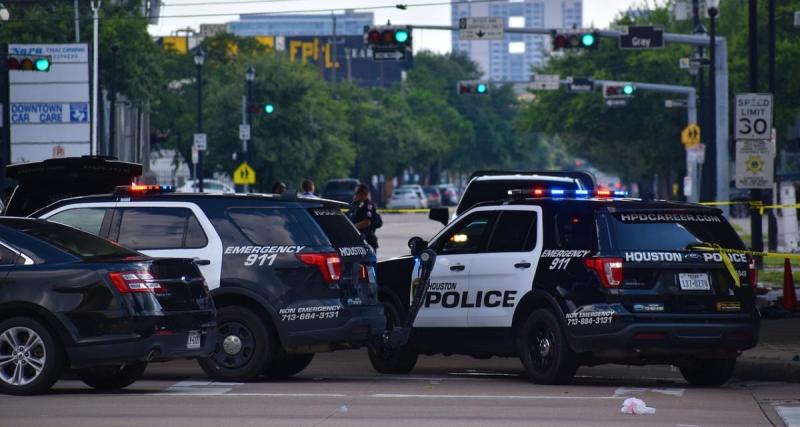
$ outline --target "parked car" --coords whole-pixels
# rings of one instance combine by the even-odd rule
[[[454,185],[450,184],[439,184],[438,188],[441,195],[441,204],[444,206],[457,206],[459,199],[459,193],[457,189]]]
[[[419,209],[427,207],[427,201],[422,197],[414,189],[408,188],[398,188],[393,193],[387,203],[387,208],[392,209]]]
[[[355,189],[360,183],[358,179],[352,178],[346,178],[344,179],[333,179],[328,181],[322,193],[322,198],[348,203],[352,202]]]
[[[216,344],[216,326],[214,305],[205,281],[195,263],[189,259],[151,258],[96,236],[64,225],[37,219],[2,217],[0,221],[0,368],[0,391],[11,394],[26,395],[45,392],[59,379],[64,368],[73,368],[80,379],[94,388],[106,390],[123,388],[135,382],[144,372],[148,362],[208,356]]]
[[[429,208],[442,207],[441,195],[438,188],[434,186],[424,186],[423,189],[427,202]]]
[[[213,179],[203,179],[203,191],[213,193],[235,193],[235,189],[230,185],[221,181]],[[199,180],[187,180],[184,185],[176,189],[177,192],[199,192]]]

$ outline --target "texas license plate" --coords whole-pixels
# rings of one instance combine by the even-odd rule
[[[704,273],[679,273],[678,277],[681,290],[711,290],[710,281],[708,275]]]
[[[197,349],[201,347],[201,336],[199,332],[197,331],[190,331],[188,336],[187,343],[187,349]]]

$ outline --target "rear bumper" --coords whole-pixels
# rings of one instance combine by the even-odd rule
[[[347,319],[335,326],[319,329],[289,332],[282,336],[284,347],[289,353],[303,353],[327,351],[342,349],[355,349],[363,346],[375,337],[380,335],[385,331],[386,323],[382,305],[374,305],[374,306],[342,308],[345,312],[341,316]]]
[[[217,326],[214,312],[210,311],[195,315],[171,316],[139,318],[131,321],[139,323],[137,332],[123,336],[118,335],[99,337],[84,340],[66,349],[71,367],[77,368],[101,365],[110,365],[143,361],[163,361],[175,359],[205,357],[212,353],[217,340]],[[189,345],[189,338],[192,333],[198,333],[200,337],[200,346]]]

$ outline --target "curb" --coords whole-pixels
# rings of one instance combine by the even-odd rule
[[[778,359],[764,359],[752,357],[739,357],[734,374],[735,378],[743,380],[771,381],[790,382],[800,382],[800,362],[796,361],[786,361]]]

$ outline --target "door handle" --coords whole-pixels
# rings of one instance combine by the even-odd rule
[[[465,266],[463,265],[454,265],[450,266],[450,268],[451,271],[461,271],[465,270]]]
[[[521,262],[514,264],[515,269],[516,268],[522,269],[526,269],[531,267],[531,263],[529,262]]]
[[[202,259],[194,258],[193,261],[196,265],[201,266],[211,265],[211,261],[207,259]]]

